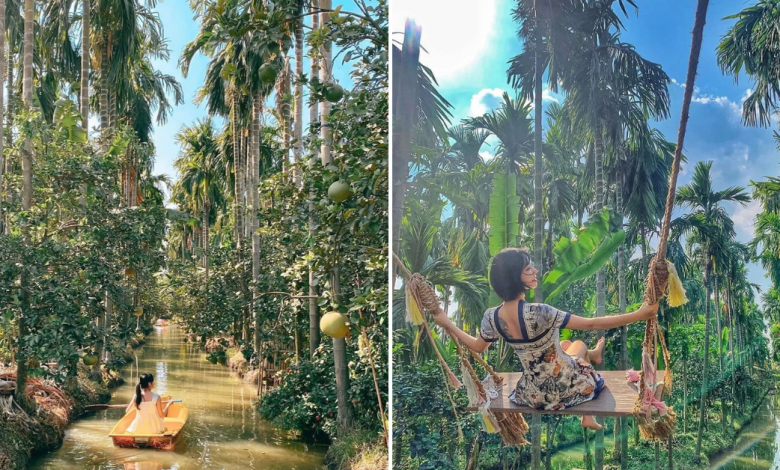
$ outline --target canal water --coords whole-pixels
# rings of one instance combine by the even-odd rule
[[[213,365],[204,360],[205,354],[195,346],[184,342],[183,331],[175,326],[154,329],[144,346],[136,350],[137,362],[126,367],[122,373],[127,384],[113,390],[111,404],[127,404],[133,396],[139,373],[152,373],[154,377],[154,392],[180,398],[189,410],[189,419],[174,451],[115,448],[108,434],[125,411],[115,409],[98,412],[79,419],[68,428],[62,448],[32,461],[29,468],[39,470],[178,470],[219,469],[308,470],[321,469],[327,447],[302,441],[261,419],[250,402],[256,395],[256,388],[245,384],[224,366]]]
[[[771,394],[766,397],[750,423],[741,432],[734,450],[714,459],[710,468],[720,470],[780,470],[780,402],[777,395]]]

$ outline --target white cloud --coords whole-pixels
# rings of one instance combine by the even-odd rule
[[[391,33],[404,33],[406,19],[413,19],[421,28],[421,44],[424,49],[421,53],[420,61],[432,69],[437,79],[441,82],[455,79],[461,74],[468,74],[470,66],[483,57],[496,33],[495,28],[497,17],[497,0],[482,0],[478,4],[470,0],[393,0],[391,11]],[[401,43],[403,34],[392,34],[392,39]]]
[[[546,101],[552,101],[556,103],[560,103],[560,102],[557,97],[555,97],[549,89],[545,89],[542,94],[542,98],[543,102]]]
[[[471,99],[469,111],[469,116],[481,116],[491,111],[499,106],[505,91],[499,88],[489,89],[485,88],[473,95]],[[542,95],[542,102],[553,102],[560,103],[559,98],[548,89],[544,89]],[[533,101],[530,101],[532,110],[534,106]],[[510,96],[515,97],[511,93]]]
[[[493,89],[483,89],[472,96],[469,112],[469,116],[481,116],[497,107],[501,101],[504,90],[498,88]]]
[[[737,205],[733,214],[731,215],[737,235],[743,242],[751,240],[753,236],[753,225],[758,214],[761,212],[762,208],[760,201],[753,200],[745,206]]]
[[[699,95],[695,92],[692,101],[696,103],[703,104],[716,104],[720,106],[728,108],[732,112],[735,117],[741,117],[741,107],[736,103],[730,100],[725,96]]]
[[[483,161],[488,162],[492,161],[495,157],[495,155],[490,152],[486,151],[482,151],[478,154],[482,157]]]
[[[741,103],[744,103],[749,96],[753,93],[753,90],[749,88],[747,89],[746,89],[741,98]]]

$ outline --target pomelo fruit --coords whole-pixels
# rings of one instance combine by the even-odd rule
[[[278,69],[275,65],[268,63],[264,63],[260,68],[258,73],[260,79],[264,82],[269,83],[273,83],[276,79],[278,73]]]
[[[340,203],[350,198],[353,194],[351,187],[346,182],[340,181],[336,181],[329,186],[328,191],[328,196],[333,202]]]
[[[95,354],[88,354],[84,356],[83,356],[82,360],[85,365],[89,366],[93,366],[97,365],[99,359],[97,355]]]
[[[330,84],[324,88],[323,92],[323,96],[330,102],[338,102],[343,98],[344,94],[344,88],[337,84]]]
[[[143,314],[143,308],[141,307],[137,307],[134,312],[134,315],[138,317],[142,316]]]
[[[329,312],[322,316],[320,320],[320,328],[323,333],[333,338],[343,338],[349,333],[349,327],[347,324],[347,317],[341,313],[333,311],[335,312]]]

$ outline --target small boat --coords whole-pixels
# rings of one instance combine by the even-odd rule
[[[173,450],[177,440],[182,434],[183,429],[188,419],[188,409],[179,402],[170,404],[165,418],[164,419],[164,432],[161,434],[145,434],[127,433],[126,430],[134,420],[137,410],[134,408],[123,417],[115,426],[109,435],[112,439],[115,446],[129,448],[147,447],[156,448],[162,450]],[[170,400],[170,397],[161,397],[162,401]]]

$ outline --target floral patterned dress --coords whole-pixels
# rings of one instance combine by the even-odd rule
[[[511,337],[506,328],[506,323],[498,314],[500,306],[486,311],[481,324],[480,335],[486,342],[493,342],[502,338],[513,348],[521,363],[521,376],[510,398],[516,404],[542,410],[557,410],[571,407],[596,398],[605,385],[604,379],[598,374],[592,366],[580,358],[567,355],[560,346],[559,329],[565,327],[571,315],[544,304],[527,303],[521,300],[518,305],[518,320],[523,338]]]

